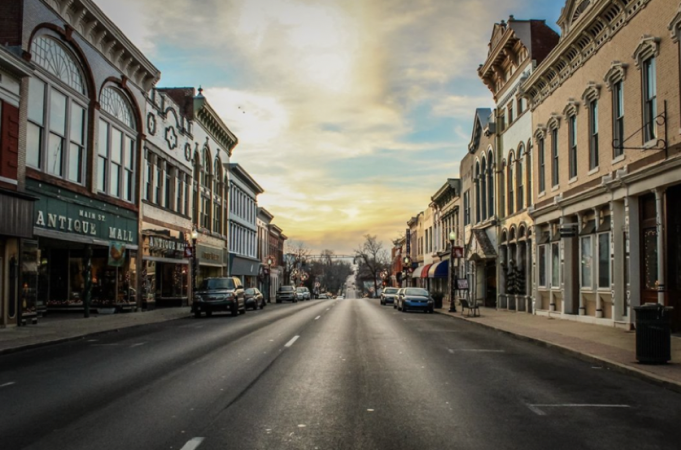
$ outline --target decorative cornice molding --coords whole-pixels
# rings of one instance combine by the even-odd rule
[[[563,117],[567,120],[568,118],[572,116],[576,116],[578,114],[580,102],[575,100],[574,98],[569,98],[567,103],[562,113]]]
[[[628,64],[623,63],[619,61],[613,61],[610,68],[606,73],[604,77],[604,81],[608,89],[611,90],[613,85],[618,82],[626,80],[626,69],[628,68]]]
[[[673,42],[675,43],[679,42],[680,38],[681,22],[681,3],[676,14],[668,26],[671,36]]]
[[[601,85],[594,82],[589,82],[585,90],[582,95],[582,99],[584,103],[588,103],[599,99],[600,93]]]

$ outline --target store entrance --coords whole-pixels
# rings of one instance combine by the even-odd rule
[[[188,303],[188,265],[184,264],[164,263],[156,262],[155,281],[156,305],[160,307],[163,306],[186,306]]]

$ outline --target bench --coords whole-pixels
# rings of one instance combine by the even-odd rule
[[[479,305],[477,301],[468,302],[470,301],[464,299],[460,299],[461,309],[462,316],[467,308],[468,310],[468,317],[470,317],[472,312],[473,313],[473,317],[481,316],[480,315]]]

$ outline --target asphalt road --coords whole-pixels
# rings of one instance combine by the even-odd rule
[[[0,356],[0,449],[25,449],[329,449],[676,449],[681,448],[681,396],[644,382],[469,323],[437,314],[401,313],[374,300],[349,298],[269,305],[263,310],[236,317],[216,315],[210,318],[180,320],[35,350]]]

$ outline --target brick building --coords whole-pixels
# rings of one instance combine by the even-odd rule
[[[537,313],[596,323],[629,326],[632,321],[632,308],[648,301],[674,306],[673,327],[681,330],[681,216],[675,206],[681,199],[681,154],[679,79],[681,8],[677,0],[568,1],[564,6],[558,24],[562,30],[559,43],[521,86],[532,110],[533,134],[537,156],[533,160],[535,205],[529,212],[535,223],[535,299]]]

